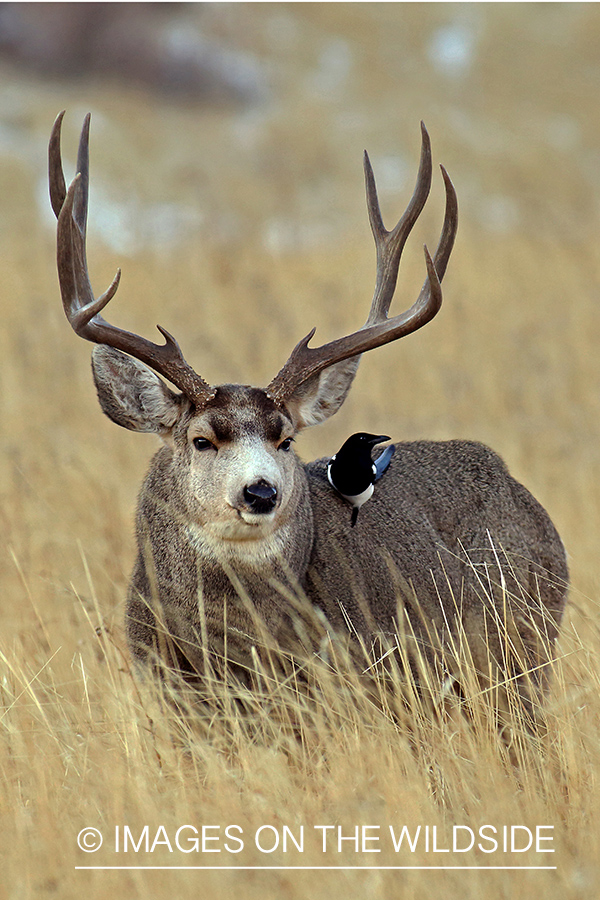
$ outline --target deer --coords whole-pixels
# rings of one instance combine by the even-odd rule
[[[284,648],[306,638],[299,597],[322,626],[316,653],[323,652],[323,640],[337,639],[385,658],[402,633],[442,681],[458,678],[453,654],[464,642],[481,685],[516,683],[519,698],[528,709],[543,702],[568,588],[568,571],[564,546],[547,512],[524,486],[512,477],[499,455],[479,442],[464,440],[397,442],[389,466],[354,529],[350,527],[348,505],[327,480],[327,458],[303,463],[292,447],[297,434],[332,417],[346,400],[363,353],[414,333],[435,318],[442,304],[441,285],[457,233],[458,209],[455,189],[442,165],[446,212],[434,257],[424,248],[426,276],[416,301],[403,313],[387,316],[396,288],[402,250],[428,198],[433,178],[429,132],[421,125],[421,154],[414,191],[401,218],[390,232],[384,227],[371,161],[364,153],[367,210],[376,248],[376,285],[366,323],[355,332],[313,347],[314,328],[295,346],[285,364],[266,387],[208,383],[186,361],[174,336],[157,325],[165,343],[156,343],[110,324],[101,314],[119,288],[120,268],[106,291],[95,299],[86,262],[90,115],[83,122],[75,177],[67,190],[61,159],[61,112],[55,121],[49,144],[50,199],[57,221],[57,268],[64,311],[75,333],[93,344],[92,371],[101,408],[110,420],[129,430],[157,434],[163,443],[151,462],[138,499],[136,529],[138,552],[128,592],[125,627],[130,654],[142,674],[159,661],[199,689],[208,669],[245,680],[256,664],[256,648],[266,633],[274,646]]]

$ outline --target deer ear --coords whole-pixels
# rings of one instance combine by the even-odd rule
[[[286,405],[298,430],[321,423],[336,413],[343,403],[349,391],[356,373],[360,359],[360,355],[333,365],[299,385],[286,401]]]
[[[130,430],[142,432],[151,432],[166,436],[170,432],[178,417],[181,409],[182,395],[174,394],[155,373],[144,364],[121,352],[106,345],[99,345],[94,348],[92,355],[92,370],[100,404],[104,413],[115,423]]]

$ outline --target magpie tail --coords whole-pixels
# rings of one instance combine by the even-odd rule
[[[395,452],[395,445],[392,444],[386,448],[383,452],[374,462],[375,471],[374,482],[378,481],[384,473],[388,467]]]

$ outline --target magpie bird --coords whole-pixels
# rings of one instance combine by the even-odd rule
[[[390,445],[374,462],[371,457],[372,449],[377,445],[391,439],[387,436],[364,433],[355,433],[348,438],[341,448],[329,461],[327,471],[328,481],[339,494],[352,505],[351,527],[355,526],[360,507],[372,496],[375,482],[379,480],[387,468],[395,451],[395,445]]]

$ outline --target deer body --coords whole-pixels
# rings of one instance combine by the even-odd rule
[[[171,653],[182,672],[202,673],[206,647],[215,661],[222,659],[228,630],[227,658],[240,671],[252,668],[251,649],[260,638],[244,594],[279,647],[293,649],[296,632],[294,612],[285,595],[299,591],[322,612],[333,632],[359,638],[367,645],[392,643],[398,627],[411,630],[426,658],[445,642],[447,651],[462,631],[470,636],[473,661],[485,673],[491,655],[501,661],[503,632],[498,630],[493,602],[501,609],[507,595],[527,610],[551,645],[561,617],[568,574],[562,544],[552,522],[534,497],[509,475],[501,459],[484,445],[465,441],[399,443],[382,487],[364,507],[358,529],[350,529],[348,505],[332,491],[326,476],[327,458],[304,465],[294,455],[294,489],[285,523],[271,534],[212,540],[204,534],[201,511],[178,501],[191,494],[182,488],[172,454],[166,447],[155,456],[140,496],[137,524],[139,551],[129,594],[127,617],[128,640],[137,660],[146,661],[158,651],[160,631],[172,635]],[[548,661],[532,633],[528,664],[532,670]],[[159,622],[152,611],[154,595],[160,598]],[[545,682],[543,669],[533,679]]]
[[[465,634],[468,638],[472,660],[480,674],[488,671],[492,659],[500,672],[509,668],[502,645],[518,621],[518,633],[510,637],[538,686],[547,683],[548,647],[553,644],[564,606],[568,573],[562,541],[544,509],[521,484],[511,477],[501,459],[485,445],[467,441],[427,442],[396,443],[396,452],[386,474],[385,490],[377,491],[361,513],[361,527],[372,536],[360,537],[347,527],[347,511],[339,503],[334,513],[324,477],[324,460],[307,466],[314,509],[314,544],[306,580],[307,594],[324,609],[335,628],[348,630],[350,621],[362,638],[384,634],[383,646],[390,645],[398,631],[411,634],[430,663],[440,651],[451,657]]]
[[[275,645],[294,653],[299,641],[307,649],[299,600],[316,610],[326,636],[343,636],[363,647],[390,647],[399,631],[443,674],[452,666],[446,661],[466,637],[472,659],[484,682],[492,668],[505,678],[525,678],[541,689],[565,602],[568,575],[563,546],[550,518],[528,491],[511,477],[500,458],[485,446],[467,441],[401,443],[354,529],[350,527],[349,507],[327,481],[327,459],[303,465],[290,446],[298,431],[333,416],[347,397],[362,354],[424,326],[441,308],[441,284],[456,233],[457,211],[455,193],[444,169],[447,203],[441,238],[433,260],[426,251],[427,279],[409,311],[388,319],[402,248],[427,198],[431,177],[430,141],[424,128],[420,168],[414,194],[399,224],[389,233],[382,224],[371,166],[365,157],[368,209],[377,250],[377,283],[367,322],[359,331],[316,348],[308,347],[314,331],[297,344],[285,365],[266,388],[237,385],[210,386],[186,363],[175,340],[162,328],[163,346],[111,326],[100,314],[117,289],[119,274],[102,297],[94,299],[85,259],[88,170],[88,119],[81,135],[77,178],[66,191],[59,147],[61,113],[50,142],[50,193],[58,221],[58,271],[65,310],[75,332],[97,344],[91,362],[103,412],[123,428],[158,434],[165,444],[154,457],[140,495],[137,517],[138,554],[128,599],[127,630],[131,652],[142,664],[158,657],[194,680],[201,677],[208,660],[213,668],[226,667],[244,680],[252,668],[256,643],[267,633]],[[154,372],[161,374],[180,391],[175,393]]]

